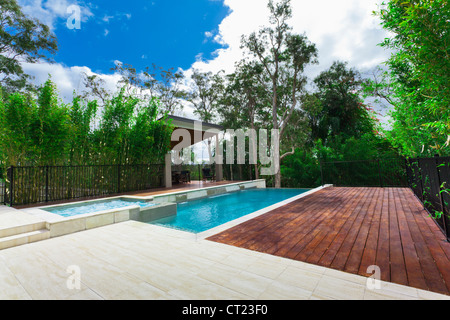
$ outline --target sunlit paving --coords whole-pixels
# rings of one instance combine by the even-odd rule
[[[450,300],[450,116],[449,3],[444,0],[403,1],[360,1],[228,0],[101,2],[54,0],[0,0],[0,300],[145,300],[147,309],[173,319],[190,316],[211,318],[245,316],[284,318],[300,312],[299,300]]]

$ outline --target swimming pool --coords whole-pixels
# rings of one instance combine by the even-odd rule
[[[228,222],[252,213],[277,203],[288,199],[309,191],[309,189],[252,189],[230,193],[185,202],[177,204],[177,215],[175,216],[154,221],[151,223],[158,225],[182,230],[194,233],[199,233],[213,228]]]
[[[99,212],[107,210],[116,209],[130,206],[137,205],[142,208],[150,207],[155,205],[155,204],[140,200],[129,200],[115,199],[113,200],[108,200],[86,203],[81,204],[83,205],[67,205],[49,208],[45,208],[42,210],[64,217],[71,217],[79,215]]]

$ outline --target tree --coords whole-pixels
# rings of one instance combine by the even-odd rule
[[[412,157],[423,155],[450,154],[450,68],[450,29],[448,24],[450,12],[450,3],[446,0],[414,0],[408,1],[392,0],[382,6],[376,14],[381,18],[382,26],[391,33],[391,37],[385,39],[381,46],[392,50],[392,55],[386,63],[388,70],[383,77],[387,80],[382,85],[369,81],[369,91],[382,98],[386,98],[376,88],[389,87],[392,94],[390,103],[394,106],[392,114],[393,121],[392,130],[386,134],[393,144],[401,148],[403,154]]]
[[[30,63],[34,63],[42,59],[51,61],[50,56],[56,53],[58,49],[57,41],[55,36],[50,30],[48,26],[41,23],[36,19],[31,18],[22,13],[21,9],[16,0],[0,0],[0,84],[8,94],[26,87],[29,76],[24,73],[21,63],[25,62]]]
[[[286,129],[296,108],[300,108],[301,98],[306,79],[303,73],[306,66],[312,63],[317,63],[317,47],[309,41],[306,36],[291,33],[292,28],[286,23],[292,16],[292,11],[289,0],[283,0],[276,4],[271,0],[267,3],[270,10],[270,27],[265,27],[247,36],[242,37],[242,47],[247,49],[251,58],[256,59],[264,69],[264,75],[259,78],[260,84],[265,87],[266,94],[271,97],[271,128],[279,131],[281,152],[291,150],[280,155],[279,160],[295,152],[295,146],[283,144]],[[279,163],[276,163],[277,168],[275,176],[275,187],[281,187],[281,175]]]
[[[69,127],[70,133],[68,139],[68,163],[71,165],[83,165],[89,162],[92,155],[92,139],[93,125],[96,116],[98,105],[97,100],[86,102],[79,96],[74,95],[72,104],[69,108]]]
[[[127,96],[123,88],[111,98],[106,100],[98,128],[93,123],[97,115],[97,100],[87,101],[76,95],[71,104],[63,103],[57,93],[56,85],[49,79],[40,88],[37,96],[17,92],[4,97],[0,94],[0,165],[2,169],[9,166],[85,165],[140,164],[161,163],[170,148],[170,140],[173,129],[168,118],[158,118],[160,104],[156,97],[149,102],[141,100],[137,97]]]
[[[312,118],[315,122],[310,124],[313,126],[313,140],[321,139],[325,143],[330,139],[338,136],[342,136],[346,139],[352,137],[358,138],[367,133],[372,133],[375,129],[375,123],[370,108],[363,103],[362,96],[361,77],[357,71],[347,67],[347,63],[335,61],[329,69],[319,74],[314,80],[317,90],[315,94],[316,100],[310,98],[308,102],[312,104],[311,108],[313,113]],[[317,102],[320,104],[320,112],[317,112],[317,108],[312,106]]]
[[[183,109],[183,101],[187,99],[188,95],[183,86],[184,74],[179,71],[175,72],[173,68],[166,70],[154,64],[150,67],[146,67],[143,72],[139,72],[129,64],[117,63],[112,70],[118,72],[122,77],[120,84],[125,87],[127,95],[134,95],[138,94],[140,98],[149,102],[154,98],[158,98],[161,103],[159,109],[159,115],[169,114],[173,114]]]
[[[84,99],[88,99],[94,101],[101,102],[102,107],[110,97],[112,93],[105,89],[105,81],[96,74],[89,75],[84,72],[81,74],[84,86],[86,89],[81,93],[80,97]]]
[[[36,161],[38,165],[55,165],[59,163],[66,153],[68,145],[67,145],[69,130],[69,111],[67,106],[60,101],[58,94],[56,85],[49,79],[38,89],[37,106],[37,118],[34,126],[34,132],[32,136],[37,149],[36,153],[37,157]]]
[[[203,73],[198,70],[194,69],[193,73],[191,77],[192,81],[192,88],[188,101],[194,106],[194,114],[200,117],[201,121],[210,122],[214,121],[216,107],[221,95],[223,91],[223,79],[220,71],[217,75],[210,72]]]
[[[264,89],[259,83],[257,79],[262,74],[262,68],[260,64],[256,63],[246,63],[242,61],[237,64],[235,72],[226,76],[223,93],[220,98],[216,106],[216,112],[223,127],[233,129],[253,130],[256,132],[263,127],[269,117],[266,108],[270,103]],[[256,139],[249,139],[249,145],[255,153],[257,149],[257,143]],[[255,178],[259,180],[259,167],[258,163],[254,163]],[[253,153],[254,159],[257,159],[257,155]]]

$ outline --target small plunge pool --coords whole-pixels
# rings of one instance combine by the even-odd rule
[[[71,217],[79,215],[86,214],[94,213],[113,209],[117,209],[134,205],[138,205],[139,207],[144,208],[154,206],[157,204],[140,200],[132,200],[114,199],[112,200],[107,200],[91,202],[79,204],[58,206],[57,207],[45,208],[41,209],[54,214],[59,215],[63,217]]]

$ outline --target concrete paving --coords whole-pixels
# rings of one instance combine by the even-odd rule
[[[196,300],[244,300],[363,299],[404,299],[408,300],[431,299],[450,299],[446,296],[390,283],[380,282],[380,289],[368,289],[367,278],[283,258],[204,240],[197,240],[185,232],[133,221],[128,221],[112,225],[6,249],[0,251],[0,299],[50,299],[54,300],[75,299],[91,300],[96,299],[154,299],[177,300],[183,299]]]

